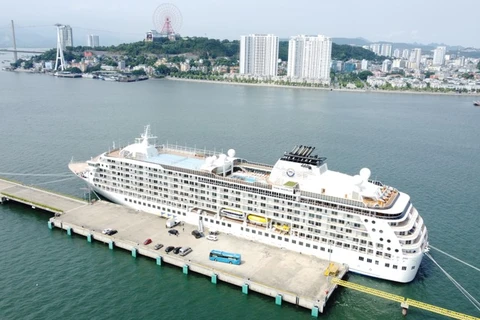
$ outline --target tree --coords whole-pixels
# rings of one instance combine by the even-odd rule
[[[368,76],[372,76],[373,74],[373,73],[367,70],[363,71],[362,71],[357,74],[359,79],[364,80],[362,81],[366,81],[368,77]]]
[[[73,73],[82,73],[81,69],[80,69],[77,67],[71,67],[73,68],[69,68],[64,71],[67,71]]]
[[[169,75],[171,73],[171,69],[165,65],[161,64],[163,65],[161,65],[156,68],[156,72],[160,75]]]
[[[477,69],[480,70],[480,60],[477,64]]]
[[[33,68],[33,62],[30,60],[26,61],[25,62],[23,67],[25,68],[23,69],[29,69]]]
[[[142,69],[138,69],[140,70],[136,70],[132,71],[132,75],[138,76],[145,75],[146,75],[146,72]]]

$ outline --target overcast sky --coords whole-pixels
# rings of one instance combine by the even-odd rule
[[[180,33],[187,36],[207,36],[212,38],[239,39],[239,35],[254,33],[271,33],[283,38],[299,34],[321,34],[333,37],[362,37],[371,41],[414,42],[426,44],[434,42],[455,45],[480,47],[480,0],[405,0],[397,1],[375,0],[345,0],[341,1],[313,0],[245,0],[237,1],[225,0],[221,1],[209,0],[198,1],[188,0],[171,1],[181,11],[183,22]],[[149,0],[41,0],[22,0],[21,2],[11,1],[2,1],[0,12],[0,28],[5,28],[13,18],[18,26],[43,26],[56,23],[69,24],[76,30],[82,30],[87,33],[96,33],[95,30],[115,31],[115,37],[129,41],[142,38],[145,31],[155,28],[152,18],[156,8],[164,2]],[[43,33],[42,28],[30,28],[38,31]]]

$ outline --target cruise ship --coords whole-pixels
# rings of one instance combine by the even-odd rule
[[[157,145],[148,125],[135,143],[103,153],[88,161],[70,163],[68,168],[99,194],[116,203],[166,218],[178,218],[186,223],[211,229],[258,242],[348,265],[350,271],[369,276],[404,283],[412,281],[419,269],[424,253],[428,251],[428,234],[422,218],[411,202],[410,196],[392,187],[370,179],[370,169],[362,168],[356,176],[328,170],[326,158],[314,154],[314,147],[297,145],[290,152],[285,152],[273,166],[249,161],[237,156],[234,148],[225,153],[168,144]]]

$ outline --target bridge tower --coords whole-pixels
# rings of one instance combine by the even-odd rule
[[[63,51],[63,34],[61,31],[62,28],[64,28],[64,25],[58,23],[54,25],[57,27],[57,50],[56,55],[55,68],[53,69],[57,70],[58,68],[58,63],[60,59],[60,65],[62,72],[65,68],[65,63]]]
[[[11,20],[12,31],[13,41],[14,60],[14,62],[17,62],[18,58],[16,48],[16,40],[15,33],[14,22],[15,21]]]

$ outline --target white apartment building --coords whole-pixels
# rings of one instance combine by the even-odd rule
[[[381,45],[379,44],[371,44],[370,46],[370,50],[374,52],[375,54],[380,55],[381,51]]]
[[[444,65],[445,61],[446,47],[444,46],[440,46],[433,50],[433,65],[436,66],[440,66]]]
[[[405,59],[409,59],[410,53],[411,52],[407,49],[404,49],[402,52],[402,58]]]
[[[60,27],[60,38],[62,45],[63,49],[65,49],[67,47],[73,47],[73,34],[72,29],[69,25],[65,25]]]
[[[369,61],[365,59],[362,59],[361,64],[361,70],[368,70],[369,65]]]
[[[382,72],[390,72],[391,70],[392,64],[391,60],[387,59],[385,59],[382,64]]]
[[[393,57],[397,58],[401,58],[401,56],[400,49],[396,48],[393,52]]]
[[[276,76],[278,68],[278,58],[279,38],[271,34],[251,34],[249,35],[241,36],[240,47],[240,63],[239,74],[247,74],[257,76]]]
[[[287,76],[293,79],[311,80],[329,84],[330,80],[331,58],[332,42],[331,38],[322,35],[314,36],[299,35],[289,39],[288,63]]]
[[[391,57],[392,55],[392,45],[390,44],[382,44],[381,49],[381,51],[380,55],[388,57]]]
[[[90,34],[88,35],[87,36],[87,46],[92,47],[92,48],[99,47],[99,37],[98,35]]]
[[[421,68],[420,67],[421,57],[422,51],[421,53],[421,48],[415,48],[411,51],[409,60],[412,64],[412,68],[417,69]]]

